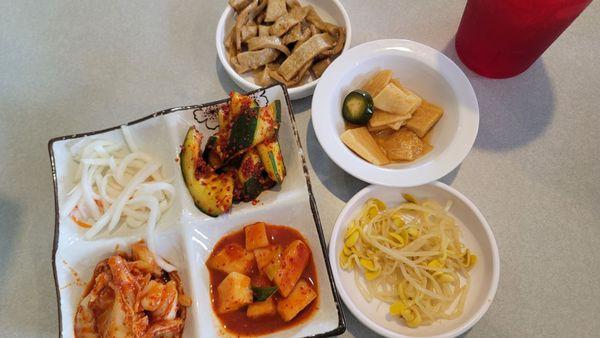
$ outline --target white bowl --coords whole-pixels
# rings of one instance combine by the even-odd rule
[[[315,90],[312,103],[312,120],[317,138],[327,154],[336,164],[353,176],[369,183],[397,187],[417,186],[437,180],[447,174],[459,165],[469,152],[476,138],[479,122],[479,110],[475,93],[465,74],[447,57],[435,49],[410,40],[378,40],[359,45],[346,52],[334,61],[322,76]],[[421,158],[407,163],[397,163],[384,166],[376,166],[362,159],[344,145],[339,136],[345,128],[341,112],[341,107],[344,97],[376,72],[385,69],[391,69],[395,77],[423,98],[444,108],[444,115],[431,132],[431,142],[433,150]]]
[[[451,187],[439,182],[434,182],[423,186],[408,188],[400,188],[377,186],[368,186],[356,194],[346,205],[337,218],[329,245],[329,259],[333,272],[333,276],[341,298],[353,314],[365,325],[374,331],[387,337],[455,337],[467,331],[484,315],[492,302],[497,289],[499,278],[499,253],[492,230],[482,214],[469,199]],[[431,325],[414,328],[407,327],[399,320],[391,318],[388,314],[388,306],[376,299],[369,303],[363,298],[354,281],[354,272],[342,270],[339,265],[338,258],[343,247],[344,233],[349,222],[357,216],[365,202],[370,198],[378,198],[390,206],[397,206],[402,200],[401,193],[409,193],[418,198],[430,198],[444,204],[448,201],[454,202],[450,211],[457,220],[462,233],[461,241],[477,255],[478,261],[471,271],[471,284],[462,315],[455,320],[439,320]]]
[[[216,32],[216,45],[218,57],[221,63],[232,80],[243,89],[247,91],[255,90],[262,87],[254,83],[251,72],[242,75],[237,73],[230,64],[228,60],[224,44],[225,38],[227,34],[235,24],[235,12],[231,6],[227,6],[219,20]],[[312,5],[324,21],[333,23],[346,29],[346,39],[342,53],[349,49],[351,38],[351,27],[349,18],[346,11],[338,0],[300,0],[301,5]],[[312,94],[319,79],[318,79],[297,87],[287,88],[290,98],[293,100],[300,99],[312,95]]]

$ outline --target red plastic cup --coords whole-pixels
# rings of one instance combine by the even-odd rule
[[[494,78],[506,78],[518,75],[530,67],[542,54],[593,0],[468,0],[465,9],[455,40],[456,50],[462,62],[472,70],[483,76]]]

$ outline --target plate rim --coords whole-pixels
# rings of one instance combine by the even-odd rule
[[[281,87],[287,106],[293,132],[305,178],[311,211],[324,259],[327,275],[338,315],[338,326],[330,331],[316,334],[304,338],[315,338],[330,337],[342,334],[346,331],[346,321],[341,303],[341,299],[334,281],[333,271],[328,254],[327,244],[323,233],[323,229],[313,191],[310,176],[299,133],[297,128],[292,104],[287,88],[284,84],[275,84],[245,92],[245,96],[276,87]],[[147,115],[120,125],[97,130],[51,138],[48,142],[48,149],[53,183],[54,205],[54,232],[52,254],[51,258],[58,311],[59,331],[59,337],[63,337],[63,321],[60,289],[56,264],[56,260],[60,231],[60,220],[58,196],[58,183],[53,145],[58,142],[88,136],[92,136],[118,129],[123,125],[128,126],[134,125],[150,119],[185,110],[196,109],[221,104],[228,102],[230,98],[226,98],[196,105],[180,106],[166,109]]]
[[[469,79],[456,63],[442,52],[425,44],[410,39],[382,39],[365,42],[352,48],[341,55],[326,69],[315,89],[312,101],[311,117],[316,137],[327,156],[346,173],[370,184],[394,187],[412,187],[426,184],[437,180],[458,168],[470,153],[477,137],[480,121],[479,105],[475,91]],[[448,65],[459,81],[463,82],[467,85],[460,88],[469,99],[468,103],[474,107],[468,111],[474,114],[470,123],[474,126],[465,137],[464,147],[454,150],[459,156],[454,156],[447,160],[450,164],[431,173],[429,177],[420,177],[412,173],[402,172],[406,169],[397,169],[371,164],[354,154],[348,158],[344,158],[345,154],[337,154],[337,144],[332,145],[329,141],[330,135],[323,118],[319,117],[324,113],[319,108],[319,101],[323,100],[320,88],[326,87],[336,67],[343,62],[354,64],[363,61],[364,53],[374,54],[383,50],[394,50],[438,57]],[[446,79],[455,94],[458,93],[442,73],[436,70],[439,75]],[[423,61],[422,57],[413,58],[427,65],[432,66],[429,62]],[[455,133],[460,137],[463,132],[460,127]],[[357,53],[362,59],[350,59]],[[427,165],[438,162],[433,159]],[[373,171],[365,174],[365,169]]]
[[[500,273],[500,259],[498,246],[491,227],[477,206],[466,196],[451,186],[439,181],[434,181],[420,186],[429,186],[446,191],[461,200],[474,214],[481,224],[491,246],[492,256],[492,280],[490,286],[490,290],[486,296],[487,301],[479,308],[474,316],[463,325],[457,329],[444,333],[426,337],[431,338],[437,338],[456,337],[464,333],[473,327],[486,314],[494,300],[498,289]],[[369,318],[352,303],[346,299],[348,296],[342,285],[337,266],[333,274],[335,280],[340,286],[340,296],[348,309],[360,322],[371,330],[381,335],[406,338],[414,337],[401,334],[380,326]],[[330,266],[337,262],[337,258],[333,241],[333,235],[337,232],[336,238],[339,237],[342,225],[341,223],[341,216],[349,212],[351,204],[355,204],[357,200],[377,189],[408,189],[416,187],[396,187],[377,185],[368,185],[355,194],[345,205],[337,217],[332,232],[332,238],[329,244],[329,251]]]

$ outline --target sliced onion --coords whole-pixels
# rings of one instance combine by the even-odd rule
[[[125,178],[125,173],[128,168],[135,160],[140,159],[146,162],[151,161],[151,157],[143,153],[135,152],[128,155],[119,163],[115,177],[118,183],[122,185],[128,184]]]
[[[176,268],[164,260],[157,254],[155,236],[155,231],[158,219],[159,213],[159,209],[158,200],[151,196],[146,196],[142,197],[138,197],[136,200],[141,201],[143,200],[147,202],[147,205],[150,210],[146,231],[146,241],[149,249],[154,255],[157,263],[164,271],[171,272],[177,269]]]
[[[62,210],[61,216],[64,217],[69,215],[77,205],[83,194],[80,186],[78,184],[71,192],[69,197],[64,203]]]
[[[125,125],[122,125],[121,128],[123,134],[126,142],[131,152],[139,152],[139,149],[134,141],[133,136],[132,138],[131,132],[129,127]]]
[[[94,193],[91,186],[88,175],[89,175],[89,165],[83,163],[82,175],[80,184],[83,192],[83,198],[84,204],[91,213],[93,218],[100,218],[100,213],[95,201],[94,200]]]
[[[168,272],[175,270],[175,267],[165,261],[154,251],[156,246],[154,236],[158,221],[163,213],[172,205],[175,194],[175,188],[171,183],[175,178],[165,179],[161,172],[161,165],[153,160],[151,156],[140,151],[127,126],[121,126],[126,145],[130,152],[123,148],[124,144],[108,140],[85,137],[69,147],[77,168],[74,174],[76,184],[68,194],[62,208],[61,216],[77,215],[78,219],[92,225],[83,236],[87,239],[92,239],[105,229],[111,231],[124,224],[133,228],[147,225],[148,248],[154,253],[157,263]]]
[[[114,213],[108,226],[108,229],[111,231],[115,228],[119,221],[121,216],[122,210],[126,203],[132,196],[137,187],[145,181],[154,172],[160,168],[160,165],[157,163],[149,163],[146,167],[139,171],[127,184],[127,185],[113,204],[112,207],[114,207]]]

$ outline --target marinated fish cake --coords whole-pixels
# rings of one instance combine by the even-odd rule
[[[287,14],[287,10],[285,0],[269,0],[267,5],[266,14],[264,21],[267,22],[274,22],[280,17],[286,14]]]
[[[238,73],[242,74],[250,71],[254,73],[255,83],[264,86],[277,82],[293,87],[319,78],[332,61],[342,52],[346,41],[346,28],[325,22],[311,5],[302,6],[297,0],[229,0],[229,4],[235,9],[237,15],[234,26],[224,40],[228,61]]]

